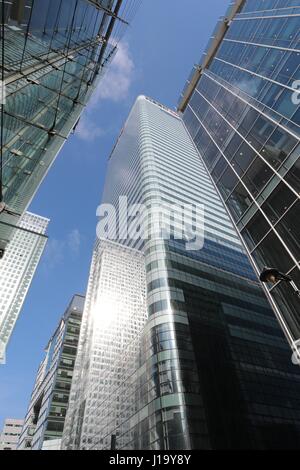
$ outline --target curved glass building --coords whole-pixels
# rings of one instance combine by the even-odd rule
[[[94,249],[74,377],[62,443],[63,449],[146,449],[157,450],[180,449],[240,449],[297,448],[300,443],[300,369],[292,364],[290,349],[261,289],[236,232],[194,144],[178,114],[149,98],[140,95],[133,107],[109,159],[103,198],[106,240],[98,225],[98,239]],[[183,234],[180,206],[184,208]]]
[[[178,108],[183,114],[183,120],[225,204],[246,248],[257,275],[265,265],[290,275],[300,287],[299,261],[300,257],[300,227],[299,223],[300,203],[299,141],[300,137],[299,79],[300,63],[300,0],[239,0],[232,3],[225,17],[220,20],[199,64],[194,67],[181,96]],[[300,338],[299,300],[288,283],[280,282],[265,289],[277,317],[289,342],[292,343]]]
[[[11,236],[18,219],[30,203],[40,184],[67,138],[77,122],[92,93],[115,53],[121,35],[139,0],[23,0],[13,0],[9,2],[2,0],[0,4],[1,26],[1,41],[0,54],[2,94],[0,120],[0,250],[4,249]]]

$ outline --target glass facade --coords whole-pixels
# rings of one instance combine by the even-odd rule
[[[292,365],[290,350],[258,283],[237,234],[191,139],[179,115],[149,98],[140,95],[133,107],[109,159],[106,182],[102,202],[117,207],[119,197],[128,196],[128,205],[141,203],[160,214],[168,208],[192,202],[205,206],[204,245],[202,249],[186,250],[186,240],[175,236],[180,223],[179,212],[174,211],[170,226],[164,226],[164,218],[160,219],[159,230],[145,239],[118,235],[114,241],[98,240],[95,245],[73,383],[62,443],[62,449],[109,449],[115,439],[117,449],[147,449],[156,450],[179,449],[239,449],[298,448],[300,443],[300,372]],[[118,223],[127,218],[124,207],[118,211]],[[188,219],[189,224],[197,223],[191,213]]]
[[[11,241],[0,264],[0,364],[5,361],[5,351],[17,320],[29,288],[43,252],[47,241],[47,236],[45,235],[49,221],[49,219],[40,216],[26,211],[18,223],[18,228],[14,230],[14,233]]]
[[[54,446],[47,446],[48,441],[53,441],[57,451],[59,440],[62,435],[68,403],[76,355],[85,297],[79,295],[75,295],[70,303],[57,328],[50,340],[46,348],[46,354],[44,359],[40,364],[21,435],[18,444],[18,450],[41,450],[44,445],[51,450]]]
[[[6,102],[1,107],[0,125],[1,133],[1,187],[3,199],[10,212],[0,212],[0,221],[16,225],[16,221],[28,206],[38,187],[65,141],[76,124],[91,94],[114,54],[123,31],[139,0],[130,0],[126,2],[119,0],[14,0],[9,2],[2,1],[0,12],[4,21],[1,30],[1,39],[4,51],[0,52],[0,60],[2,71],[2,80],[6,87]],[[0,248],[5,245],[11,236],[11,226],[0,223]]]
[[[103,241],[96,243],[94,251],[80,338],[78,356],[76,362],[74,378],[63,437],[63,448],[110,448],[112,430],[119,426],[123,416],[129,417],[136,405],[132,377],[136,370],[141,332],[146,320],[146,296],[145,265],[142,253],[116,243]],[[126,399],[126,407],[123,406]]]
[[[300,190],[299,161],[300,115],[298,85],[300,66],[300,2],[296,0],[250,0],[236,2],[214,34],[203,57],[187,82],[179,104],[179,110],[183,112],[183,120],[219,192],[243,241],[258,275],[264,266],[271,266],[291,275],[295,282],[300,286],[299,259],[300,228],[299,223],[300,203],[299,198]],[[300,339],[299,301],[288,283],[282,283],[265,289],[289,342]]]

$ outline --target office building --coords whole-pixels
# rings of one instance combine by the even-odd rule
[[[21,214],[25,211],[50,167],[78,120],[92,93],[115,53],[118,42],[132,14],[135,10],[138,0],[125,1],[121,0],[13,0],[9,2],[2,2],[4,23],[0,33],[4,51],[1,55],[2,81],[4,81],[6,99],[3,105],[0,120],[1,143],[0,216],[0,250],[3,250],[12,236],[13,228]]]
[[[46,451],[53,450],[61,450],[61,438],[57,438],[59,439],[53,439],[47,440],[43,442],[43,445],[41,450],[48,450]]]
[[[74,378],[64,432],[64,448],[89,448],[91,443],[96,439],[102,440],[103,427],[108,426],[112,423],[117,427],[121,419],[119,415],[121,410],[129,415],[122,402],[127,397],[127,406],[130,410],[136,407],[134,392],[129,397],[127,387],[133,388],[134,384],[130,383],[130,375],[135,373],[141,332],[146,320],[147,311],[146,306],[146,296],[145,265],[142,253],[126,246],[107,241],[96,242],[94,251],[86,301]],[[104,448],[110,448],[111,435],[104,435]]]
[[[299,142],[300,132],[299,83],[300,57],[300,0],[241,0],[232,2],[225,17],[220,20],[198,65],[194,67],[181,96],[178,108],[183,114],[183,120],[210,174],[242,240],[257,274],[267,265],[291,276],[300,288],[299,255],[300,227],[299,222],[300,205]],[[300,338],[299,300],[288,282],[281,282],[275,285],[269,284],[264,288],[287,338],[290,343]]]
[[[59,322],[58,326],[48,343],[45,350],[45,356],[38,369],[36,379],[18,445],[18,450],[41,450],[44,446],[44,450],[55,450],[59,449],[69,398],[70,389],[76,355],[84,302],[84,297],[80,295],[74,295],[67,309]]]
[[[75,373],[62,441],[62,449],[149,449],[153,450],[184,449],[240,449],[297,448],[300,443],[300,371],[292,364],[290,349],[267,302],[222,202],[180,117],[173,111],[145,96],[140,96],[136,101],[109,158],[102,205],[97,211],[101,217],[97,230],[98,238],[93,255]],[[184,205],[184,221],[180,209]],[[102,232],[106,226],[106,238]],[[129,220],[129,228],[124,222]]]
[[[17,445],[24,421],[19,419],[13,419],[9,418],[5,420],[4,425],[3,431],[0,435],[0,450],[16,450]]]
[[[25,299],[46,244],[47,240],[46,231],[49,221],[49,219],[26,211],[18,223],[18,228],[14,230],[13,237],[0,263],[0,363],[5,363],[5,351]]]

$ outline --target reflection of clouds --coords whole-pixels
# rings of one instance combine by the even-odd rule
[[[258,89],[258,85],[256,80],[254,79],[256,78],[248,78],[250,79],[245,79],[241,81],[235,81],[234,85],[246,93],[252,96],[255,96],[257,93]]]

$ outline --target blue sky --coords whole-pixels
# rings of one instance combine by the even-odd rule
[[[68,141],[59,155],[31,205],[30,210],[51,219],[48,232],[49,238],[47,247],[34,279],[7,350],[7,365],[0,365],[0,430],[5,417],[23,418],[28,404],[38,365],[43,356],[44,348],[73,294],[85,292],[96,227],[96,209],[101,197],[107,158],[137,95],[145,94],[174,109],[180,93],[194,63],[198,62],[218,19],[226,10],[230,0],[211,0],[207,2],[196,0],[144,0],[137,15],[124,36],[119,52],[83,116],[75,134]]]

